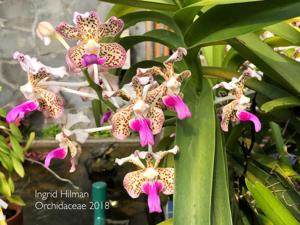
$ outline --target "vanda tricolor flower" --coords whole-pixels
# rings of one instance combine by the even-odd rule
[[[62,131],[56,135],[56,139],[59,143],[59,148],[54,149],[48,153],[45,159],[45,164],[44,162],[45,167],[49,167],[53,158],[64,159],[67,155],[69,151],[70,153],[71,161],[70,159],[71,164],[70,173],[75,172],[79,157],[81,152],[81,148],[80,144],[85,143],[89,135],[89,133],[106,130],[110,130],[111,126],[95,128],[86,129],[76,128],[75,126],[80,123],[87,124],[91,122],[88,117],[81,112],[75,114],[71,114],[69,113],[66,117],[65,121],[63,123]]]
[[[134,88],[135,94],[136,95],[132,96],[123,89],[117,91],[107,97],[119,96],[130,102],[129,104],[121,108],[113,115],[111,120],[112,124],[112,133],[115,137],[119,139],[123,139],[127,138],[130,134],[130,129],[139,133],[140,138],[140,142],[142,146],[150,145],[154,145],[154,139],[153,135],[160,133],[164,122],[164,115],[163,110],[153,104],[149,104],[145,102],[145,98],[147,98],[147,91],[142,85],[137,77],[134,77],[131,84]]]
[[[116,163],[119,165],[129,162],[137,166],[139,170],[132,172],[128,173],[125,177],[123,183],[124,187],[128,193],[132,198],[138,198],[142,192],[148,196],[148,205],[150,213],[157,212],[162,212],[160,201],[159,194],[162,193],[166,195],[172,195],[174,192],[174,168],[159,168],[158,166],[163,157],[164,157],[168,154],[176,154],[179,150],[178,146],[176,146],[172,149],[167,151],[154,152],[145,152],[135,151],[135,153],[125,158],[120,159],[116,159]],[[146,161],[146,165],[141,161],[142,160]]]
[[[104,37],[113,37],[122,31],[124,25],[122,20],[112,17],[106,23],[101,23],[96,11],[92,11],[82,14],[75,12],[73,19],[75,26],[62,22],[56,28],[57,32],[66,38],[79,40],[78,45],[69,49],[66,56],[66,60],[72,72],[80,72],[81,69],[93,64],[100,64],[107,68],[120,68],[125,62],[126,56],[126,52],[123,47],[116,43],[101,43],[101,39]]]
[[[181,60],[187,54],[186,49],[182,48],[178,48],[164,63],[165,68],[154,67],[147,69],[137,69],[137,77],[139,77],[140,81],[145,83],[151,81],[155,75],[159,75],[163,77],[164,82],[151,90],[150,89],[145,102],[157,102],[157,106],[162,107],[164,103],[164,105],[172,110],[175,110],[178,118],[182,120],[186,118],[191,117],[191,113],[187,105],[182,100],[183,95],[180,91],[181,84],[184,79],[190,77],[191,73],[188,69],[179,74],[175,73],[174,68],[174,63]]]
[[[45,80],[51,77],[62,77],[66,75],[66,71],[64,67],[54,68],[46,66],[41,63],[34,58],[31,57],[18,52],[14,53],[14,58],[18,60],[23,70],[28,73],[28,83],[20,87],[20,89],[23,93],[26,98],[30,100],[21,104],[14,108],[8,113],[7,118],[7,122],[16,122],[23,118],[28,112],[33,111],[38,109],[42,111],[49,117],[53,118],[57,118],[61,116],[63,112],[63,99],[52,91],[51,90],[47,90],[45,86],[41,85],[40,82]]]
[[[239,78],[234,78],[229,82],[222,82],[214,86],[213,89],[216,89],[222,87],[230,91],[228,95],[233,96],[233,100],[229,103],[224,106],[222,110],[222,116],[221,127],[223,131],[227,132],[228,130],[229,122],[241,122],[239,121],[245,122],[249,121],[253,123],[255,127],[255,131],[258,132],[261,130],[261,124],[257,116],[247,111],[246,111],[250,106],[250,99],[244,95],[244,91],[245,81],[249,78],[256,78],[261,81],[261,76],[257,74],[255,70],[248,68],[243,73]]]

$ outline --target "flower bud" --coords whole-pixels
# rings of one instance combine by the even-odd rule
[[[42,40],[43,40],[45,45],[49,45],[51,41],[51,38],[55,33],[56,32],[54,28],[50,23],[46,21],[43,21],[38,24],[36,31],[37,36]]]

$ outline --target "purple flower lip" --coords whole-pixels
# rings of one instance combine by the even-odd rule
[[[253,122],[253,123],[255,127],[255,131],[258,132],[261,130],[261,123],[257,116],[249,112],[245,111],[241,111],[237,113],[237,116],[240,121],[244,121],[246,122],[250,121]]]
[[[141,118],[137,119],[134,119],[130,121],[129,126],[131,129],[137,132],[139,132],[140,139],[140,143],[143,147],[149,144],[150,145],[154,145],[154,139],[153,134],[151,130],[150,125],[151,123],[149,119]]]
[[[170,108],[175,109],[176,113],[177,113],[177,117],[181,120],[191,117],[192,115],[188,107],[183,101],[181,97],[177,95],[169,95],[171,96],[167,96],[163,97],[163,102],[166,106]]]
[[[57,148],[55,149],[54,149],[48,153],[46,157],[44,163],[44,165],[47,169],[49,167],[52,159],[54,158],[63,159],[67,156],[67,152],[66,149],[62,148]]]
[[[81,63],[84,67],[86,67],[93,64],[102,65],[104,64],[106,60],[104,59],[106,58],[102,58],[95,54],[85,54],[82,56]]]
[[[102,115],[100,122],[100,126],[101,125],[105,123],[108,122],[108,121],[112,115],[112,111],[110,110],[106,112]]]
[[[29,100],[31,101],[27,101],[20,104],[11,109],[7,114],[6,119],[7,123],[11,123],[20,121],[21,120],[29,113],[38,109],[39,105],[37,102],[33,101]]]
[[[143,184],[142,189],[143,192],[148,195],[148,202],[149,212],[151,213],[156,212],[161,213],[162,211],[160,202],[159,193],[162,192],[163,188],[163,184],[161,182],[157,181],[156,181],[153,183],[148,182]]]

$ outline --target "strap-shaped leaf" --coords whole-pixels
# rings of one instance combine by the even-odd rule
[[[276,24],[266,27],[265,30],[271,31],[273,33],[281,37],[295,45],[300,45],[300,32],[294,28],[286,22],[283,22]]]
[[[129,13],[125,15],[120,18],[121,19],[124,21],[125,25],[125,29],[129,27],[134,25],[139,22],[149,21],[158,22],[168,26],[172,29],[177,33],[180,34],[181,32],[174,20],[168,15],[160,12],[150,11],[137,11],[139,12],[135,12]]]
[[[203,78],[201,94],[197,94],[196,88],[191,83],[192,79],[187,84],[184,90],[185,94],[184,100],[186,101],[192,113],[192,117],[183,121],[178,121],[176,131],[176,143],[180,149],[180,153],[178,158],[175,162],[175,194],[174,225],[181,225],[186,224],[190,225],[203,224],[211,225],[211,207],[214,164],[215,146],[215,137],[216,131],[215,116],[213,98],[211,87],[206,79]]]
[[[161,29],[157,29],[159,30],[153,30],[148,32],[143,35],[139,36],[131,36],[125,37],[120,39],[119,44],[120,44],[127,50],[131,48],[133,46],[139,43],[147,41],[157,42],[162,44],[168,47],[173,50],[178,48],[179,47],[184,47],[184,44],[180,37],[180,36],[173,32]]]
[[[227,5],[220,5],[212,8],[200,16],[193,24],[186,33],[185,38],[187,45],[192,46],[201,45],[231,38],[250,32],[259,30],[260,28],[277,23],[283,20],[298,16],[300,7],[300,1],[296,0],[269,0],[267,1],[255,2]]]
[[[229,197],[228,176],[227,159],[226,154],[223,143],[221,131],[218,126],[216,137],[216,147],[215,158],[214,173],[213,192],[212,205],[213,203],[212,210],[212,225],[232,225],[232,219],[230,205]]]
[[[262,111],[266,113],[274,111],[280,109],[286,108],[290,108],[298,106],[300,106],[300,99],[296,97],[283,97],[285,98],[280,98],[269,101],[265,103],[260,107]]]
[[[178,7],[174,2],[173,0],[103,0],[101,1],[117,4],[131,6],[140,8],[149,9],[153,9],[167,11],[173,11],[178,9]]]
[[[252,182],[246,179],[246,184],[254,199],[259,208],[263,211],[266,216],[272,221],[274,225],[298,225],[300,224],[293,216],[283,205],[272,193],[270,190],[261,183],[257,181]]]
[[[263,42],[254,34],[250,33],[250,34],[243,35],[233,40],[228,41],[244,58],[249,60],[257,66],[264,72],[266,76],[270,77],[275,83],[284,87],[288,88],[295,93],[300,94],[300,67],[299,63],[280,55],[272,50],[273,49]]]

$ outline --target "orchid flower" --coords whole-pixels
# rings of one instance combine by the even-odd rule
[[[184,71],[179,74],[175,73],[174,68],[174,63],[181,60],[187,53],[186,49],[182,48],[178,48],[164,63],[165,68],[154,67],[147,69],[143,69],[139,68],[137,71],[137,75],[142,83],[146,83],[152,80],[155,75],[159,75],[163,77],[164,82],[151,90],[150,89],[145,102],[150,102],[157,101],[157,106],[162,107],[164,105],[172,110],[176,111],[178,118],[182,120],[186,118],[191,117],[191,113],[188,107],[184,102],[182,98],[183,95],[180,91],[181,84],[183,80],[188,78],[192,73],[188,70]]]
[[[161,108],[155,106],[155,104],[146,103],[147,95],[145,92],[144,88],[137,77],[134,77],[131,84],[134,88],[135,95],[132,96],[127,92],[122,89],[112,93],[110,96],[104,96],[106,97],[119,96],[130,102],[129,104],[119,109],[112,117],[112,132],[113,136],[121,140],[127,138],[130,134],[130,129],[139,133],[140,138],[140,142],[142,146],[150,145],[154,145],[154,139],[153,135],[160,133],[164,122],[164,114]]]
[[[79,157],[81,152],[81,148],[80,144],[85,143],[89,135],[89,133],[106,130],[110,130],[111,126],[95,128],[85,129],[75,128],[73,127],[79,123],[87,124],[91,122],[88,117],[81,112],[75,114],[68,114],[64,122],[64,126],[62,127],[62,131],[56,135],[56,139],[59,143],[59,148],[54,149],[48,153],[45,159],[45,164],[44,162],[45,167],[49,167],[52,159],[55,158],[64,159],[67,155],[69,150],[70,152],[71,160],[71,164],[70,173],[75,172]]]
[[[229,95],[223,98],[227,100],[231,99],[232,101],[224,106],[222,109],[222,116],[221,127],[223,131],[227,132],[228,130],[229,122],[247,122],[249,121],[253,123],[255,128],[255,131],[258,132],[261,130],[261,124],[257,116],[251,113],[246,111],[250,106],[250,99],[244,95],[244,91],[245,81],[249,78],[256,78],[261,81],[261,76],[257,74],[253,69],[247,68],[239,78],[234,78],[229,82],[222,82],[214,86],[213,89],[216,89],[222,87],[229,91]]]
[[[6,119],[7,123],[14,123],[19,124],[19,123],[27,114],[36,110],[39,108],[39,104],[35,101],[26,101],[12,108],[7,114]]]
[[[109,68],[119,68],[125,63],[126,53],[123,47],[116,43],[101,43],[101,39],[104,37],[113,37],[122,31],[124,25],[122,20],[112,17],[106,23],[101,23],[96,11],[92,11],[81,14],[75,11],[73,21],[75,26],[62,22],[56,27],[56,31],[66,38],[79,40],[78,45],[67,50],[66,60],[71,71],[76,73],[91,64],[100,64],[104,67]]]
[[[48,79],[50,77],[62,77],[67,74],[64,67],[55,68],[49,67],[44,65],[35,58],[31,58],[31,57],[22,53],[16,52],[13,57],[18,60],[23,70],[28,73],[28,83],[20,87],[20,89],[26,98],[37,103],[41,111],[42,111],[48,116],[55,119],[61,116],[63,112],[63,100],[60,96],[56,95],[53,91],[46,89],[46,87],[39,84],[44,80]]]
[[[159,194],[162,193],[166,195],[172,195],[174,192],[174,168],[162,168],[158,167],[160,162],[167,154],[171,154],[175,155],[179,150],[178,146],[175,146],[174,148],[167,151],[154,152],[144,152],[136,151],[128,157],[120,159],[116,159],[116,163],[119,165],[129,162],[137,166],[139,170],[132,172],[128,173],[124,178],[123,184],[125,189],[132,198],[138,198],[142,192],[148,196],[148,205],[150,213],[157,212],[159,213],[162,212],[160,201]],[[146,161],[146,165],[141,161],[142,160]]]

